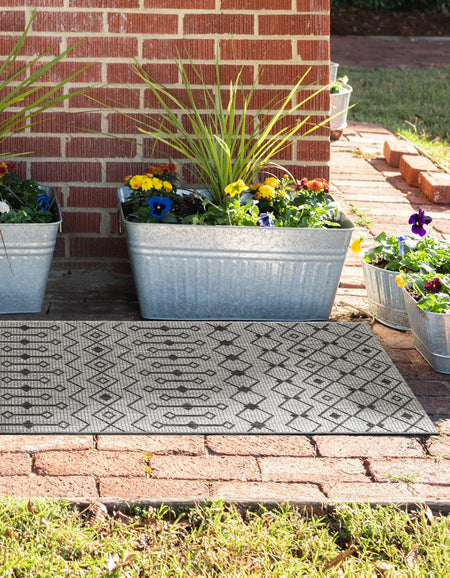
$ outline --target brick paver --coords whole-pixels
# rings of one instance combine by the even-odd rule
[[[438,510],[450,510],[450,376],[434,372],[414,348],[411,334],[390,329],[374,321],[368,313],[366,292],[359,257],[349,251],[332,314],[333,319],[366,321],[439,429],[440,435],[424,437],[392,436],[207,436],[197,435],[175,436],[142,435],[138,436],[48,436],[38,435],[0,436],[0,494],[20,496],[45,496],[85,501],[88,497],[105,501],[190,502],[216,497],[246,503],[271,503],[289,501],[299,504],[318,504],[348,500],[377,502],[426,503]],[[394,136],[382,126],[351,122],[341,139],[332,143],[331,166],[332,193],[346,211],[351,212],[352,205],[367,211],[371,224],[358,227],[354,236],[364,235],[366,247],[381,230],[408,233],[407,215],[422,207],[434,217],[428,231],[436,237],[450,239],[450,210],[442,205],[435,205],[401,178],[398,168],[388,166],[382,155],[384,141]],[[103,272],[72,272],[70,277],[55,271],[50,276],[44,313],[28,316],[33,319],[140,319],[131,281]],[[128,292],[126,300],[119,294],[122,287]],[[23,316],[1,316],[6,319],[23,319]],[[83,300],[88,285],[89,300]]]

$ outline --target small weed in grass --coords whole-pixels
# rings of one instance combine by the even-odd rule
[[[0,501],[0,573],[1,577],[60,576],[80,577],[201,576],[319,576],[441,576],[450,565],[450,520],[445,517],[434,517],[429,510],[419,508],[409,513],[395,506],[338,505],[333,512],[319,516],[286,505],[275,509],[241,509],[218,501],[192,508],[173,509],[166,507],[144,509],[134,508],[125,513],[106,514],[104,509],[91,505],[89,511],[81,512],[69,504],[37,499],[35,503],[5,498]]]

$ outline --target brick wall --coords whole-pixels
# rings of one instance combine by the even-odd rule
[[[31,15],[34,5],[39,9],[22,54],[22,62],[49,48],[54,55],[81,39],[86,40],[45,79],[55,83],[60,75],[68,76],[76,68],[94,60],[93,66],[64,90],[71,90],[90,83],[102,84],[95,95],[101,100],[110,99],[120,108],[136,110],[145,99],[145,90],[129,67],[136,56],[156,81],[177,89],[179,78],[174,60],[177,46],[182,54],[186,49],[193,60],[200,63],[207,78],[213,75],[215,58],[218,50],[225,81],[233,77],[237,68],[244,64],[243,79],[249,86],[260,72],[260,88],[254,102],[265,102],[270,95],[288,92],[294,81],[311,66],[307,80],[322,85],[328,83],[329,43],[329,0],[0,0],[0,56],[7,54]],[[138,145],[144,143],[144,136],[137,133],[133,124],[116,113],[101,111],[95,103],[83,96],[77,96],[53,111],[48,122],[33,127],[0,146],[14,152],[34,151],[30,156],[17,158],[21,174],[56,187],[63,208],[64,232],[58,241],[54,262],[56,268],[109,268],[122,272],[127,272],[127,253],[124,239],[118,233],[115,189],[127,174],[145,169],[149,152]],[[293,143],[280,161],[301,177],[328,176],[329,146],[328,130],[323,128],[309,136]],[[311,123],[323,120],[329,108],[329,94],[325,91],[301,110],[301,115],[311,115]],[[126,136],[130,142],[124,142],[101,135],[88,134],[84,128]]]

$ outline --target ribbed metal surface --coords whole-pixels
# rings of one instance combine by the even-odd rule
[[[332,62],[330,64],[330,82],[335,82],[337,77],[337,72],[340,64]]]
[[[151,224],[125,222],[130,258],[142,316],[148,319],[201,320],[215,319],[244,320],[323,320],[329,318],[354,225],[342,212],[341,221],[344,229],[295,229]],[[123,201],[130,191],[123,187],[119,192],[119,201]]]
[[[331,109],[330,116],[338,115],[330,119],[330,126],[331,130],[341,130],[347,126],[347,110],[349,106],[352,91],[352,87],[346,84],[340,83],[346,90],[345,92],[341,93],[330,94],[330,99]]]
[[[450,374],[450,315],[436,313],[425,311],[417,306],[413,297],[405,290],[403,294],[411,328],[415,347],[433,368],[438,372]]]
[[[363,272],[367,292],[368,300],[369,310],[376,319],[382,323],[390,327],[401,330],[409,330],[408,316],[405,305],[403,295],[403,291],[398,286],[395,279],[399,272],[385,270],[374,266],[362,260]]]
[[[52,260],[56,238],[61,221],[61,213],[57,198],[56,200],[59,218],[58,222],[48,223],[18,224],[9,223],[5,224],[0,223],[0,227],[5,246],[0,241],[0,314],[17,313],[27,313],[40,312],[46,288],[48,276]],[[55,191],[51,187],[42,187],[51,198],[55,197]]]

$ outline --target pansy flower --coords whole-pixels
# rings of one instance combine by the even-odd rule
[[[242,191],[246,189],[247,187],[245,183],[242,179],[239,180],[232,183],[231,183],[224,188],[225,193],[231,197],[233,197],[242,193]]]
[[[50,199],[48,195],[44,193],[43,193],[39,195],[36,203],[39,208],[41,212],[45,212],[49,209],[50,205]]]
[[[405,273],[402,269],[397,276],[396,275],[395,280],[399,288],[405,287],[407,282],[407,278]]]
[[[426,229],[425,231],[424,225],[429,225],[432,221],[432,217],[426,216],[423,210],[419,208],[419,212],[411,215],[408,222],[412,227],[412,232],[421,236],[422,238],[426,233]]]
[[[430,281],[425,284],[425,289],[430,292],[434,294],[439,293],[442,287],[441,281],[436,277]]]
[[[172,207],[172,200],[168,198],[158,197],[152,197],[148,199],[147,203],[149,207],[151,216],[158,219],[162,219],[164,216],[164,214],[170,211]]]
[[[271,214],[269,213],[261,213],[258,221],[258,225],[262,227],[272,227],[273,225],[273,219]]]

